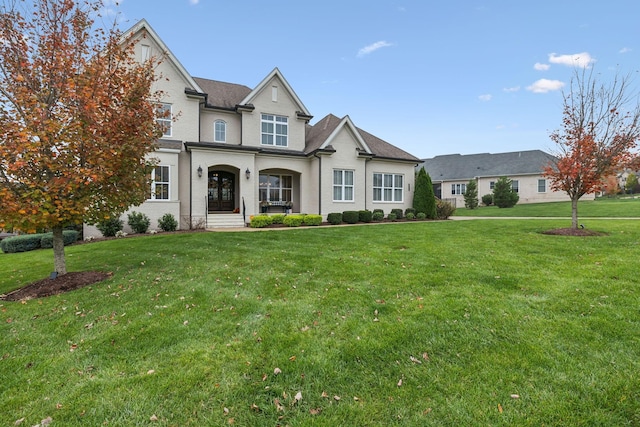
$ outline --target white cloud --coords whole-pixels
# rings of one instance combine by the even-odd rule
[[[622,54],[624,54],[632,51],[632,49],[631,48],[623,47],[625,48],[620,49],[619,53]]]
[[[363,48],[358,51],[357,57],[362,57],[382,48],[387,47],[393,46],[394,45],[385,41],[378,41]]]
[[[552,91],[556,91],[561,89],[564,87],[565,83],[558,80],[540,79],[535,82],[531,85],[527,87],[527,91],[528,90],[534,93],[546,93]]]
[[[483,94],[478,97],[480,101],[484,101],[486,102],[491,100],[492,99],[492,95],[490,94]]]
[[[520,90],[520,86],[515,86],[513,87],[503,88],[503,91],[508,93],[511,92],[516,92]]]
[[[549,70],[550,66],[549,64],[537,63],[535,64],[534,65],[534,69],[538,71],[545,71]]]
[[[189,0],[189,3],[193,5],[195,5],[199,3],[199,0]]]
[[[557,55],[554,53],[549,54],[549,62],[556,64],[586,68],[597,61],[587,52],[583,52],[581,53],[573,54]]]

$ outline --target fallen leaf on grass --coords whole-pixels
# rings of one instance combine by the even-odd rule
[[[158,421],[158,418],[155,414],[150,417],[150,421]]]
[[[327,398],[329,397],[327,393],[324,391],[323,391],[321,395],[322,398]]]
[[[311,408],[309,411],[311,415],[317,415],[321,413],[322,409],[320,408]]]
[[[333,399],[336,401],[340,401],[341,399],[341,397],[336,395],[334,395]]]
[[[302,396],[301,392],[297,392],[297,393],[294,398],[294,404],[295,404],[301,401],[302,400]]]
[[[498,407],[497,405],[499,413],[503,414],[501,413],[503,413],[503,409],[501,405],[502,404],[498,404]]]
[[[403,381],[404,380],[400,379],[397,384],[398,387],[401,387],[403,382]]]
[[[277,409],[277,411],[284,411],[285,409],[283,405],[281,405],[280,401],[277,397],[275,400],[274,398],[274,403]]]
[[[412,356],[410,356],[411,363],[412,362],[416,364],[421,364],[422,362],[418,359]]]
[[[224,407],[223,410],[224,415],[228,415],[229,413],[229,409],[226,407]]]
[[[250,408],[252,408],[250,409],[256,412],[260,412],[260,408],[255,404],[252,404]]]
[[[46,427],[47,426],[53,421],[51,417],[46,417],[48,418],[42,419],[40,424],[42,427]]]
[[[513,399],[517,399],[521,397],[517,394],[512,394],[509,396]]]
[[[296,356],[291,356],[289,359],[289,361],[294,361],[296,360]]]
[[[277,367],[274,370],[274,375],[280,375],[278,374],[282,373],[281,369]]]
[[[16,420],[14,423],[15,426],[19,426],[25,419],[24,416],[23,418]]]

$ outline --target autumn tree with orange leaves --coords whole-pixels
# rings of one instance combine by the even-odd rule
[[[96,27],[94,20],[103,6],[102,1],[54,0],[8,0],[0,9],[0,228],[13,227],[25,231],[48,229],[53,232],[54,267],[59,276],[67,273],[63,241],[63,227],[85,222],[94,223],[122,212],[146,199],[152,162],[148,157],[161,133],[154,114],[158,95],[151,92],[155,78],[152,60],[138,64],[133,55],[134,43],[116,30]]]
[[[638,92],[631,89],[631,77],[616,75],[612,82],[605,84],[599,82],[592,69],[585,69],[576,72],[571,81],[569,91],[563,94],[563,115],[562,128],[552,133],[550,137],[556,145],[555,157],[558,161],[545,167],[545,176],[551,180],[551,189],[565,192],[570,196],[572,207],[572,228],[578,228],[578,201],[583,195],[593,193],[600,190],[605,177],[618,171],[628,165],[634,155],[633,151],[640,136],[640,107],[638,103]]]

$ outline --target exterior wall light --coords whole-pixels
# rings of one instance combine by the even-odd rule
[[[248,167],[245,172],[246,178],[249,179],[250,179],[251,172]]]
[[[201,166],[199,166],[197,170],[198,177],[201,178],[203,173],[203,170]]]

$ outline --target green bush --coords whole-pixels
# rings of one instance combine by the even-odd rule
[[[404,215],[407,219],[409,214],[413,214],[415,219],[416,209],[412,208],[406,208],[404,212]]]
[[[344,211],[342,215],[343,219],[344,222],[350,224],[354,224],[358,222],[359,220],[359,212],[357,211]]]
[[[500,177],[495,183],[493,191],[493,201],[496,206],[500,208],[510,208],[516,205],[519,200],[519,196],[517,192],[513,189],[512,182],[513,181],[506,177]]]
[[[140,234],[146,233],[148,229],[150,224],[150,220],[148,216],[143,213],[132,211],[128,216],[128,224],[135,233],[142,233]]]
[[[177,221],[173,215],[169,213],[165,213],[158,221],[158,227],[163,231],[167,232],[176,231],[178,226],[178,222]]]
[[[437,200],[436,205],[436,219],[442,220],[447,219],[455,212],[456,208],[450,203],[446,201],[441,200]]]
[[[79,237],[79,232],[75,230],[63,230],[63,241],[65,246],[75,243]],[[42,248],[48,249],[53,247],[53,233],[47,233],[42,236],[40,246]]]
[[[296,214],[292,215],[288,215],[284,218],[283,223],[285,226],[292,227],[296,227],[301,226],[303,222],[306,215]]]
[[[401,209],[392,209],[391,212],[396,214],[396,219],[402,219],[403,217],[403,210]]]
[[[493,194],[484,194],[481,199],[483,204],[486,206],[489,206],[493,204]]]
[[[381,210],[376,209],[372,214],[372,221],[377,222],[382,221],[384,218],[384,212]]]
[[[303,223],[304,225],[313,226],[318,226],[322,224],[322,215],[314,214],[306,214],[303,219]]]
[[[361,222],[370,223],[372,220],[372,212],[368,210],[360,210],[359,212],[358,210],[359,217],[359,221]]]
[[[275,215],[271,215],[272,223],[273,224],[283,224],[284,219],[286,215],[284,214],[273,214]]]
[[[406,219],[410,220],[414,220],[415,218],[415,214],[412,212],[410,212],[405,215]]]
[[[265,214],[260,214],[262,215],[257,215],[252,217],[250,221],[250,227],[253,228],[263,228],[268,226],[272,224],[272,217],[269,216]]]
[[[390,221],[396,221],[397,219],[397,213],[393,212],[392,212],[388,214],[387,219]]]
[[[333,225],[338,225],[342,223],[343,221],[343,214],[339,212],[332,212],[334,213],[329,213],[327,216],[327,222]]]
[[[10,253],[25,252],[33,250],[40,248],[42,238],[44,234],[25,234],[6,238],[0,241],[0,249],[5,253]]]
[[[419,220],[425,220],[427,216],[426,217],[426,213],[422,212],[418,212],[416,215],[416,218]]]
[[[116,217],[113,217],[106,220],[100,222],[96,224],[96,228],[101,232],[104,237],[114,237],[118,231],[122,231],[123,227],[123,221]]]

